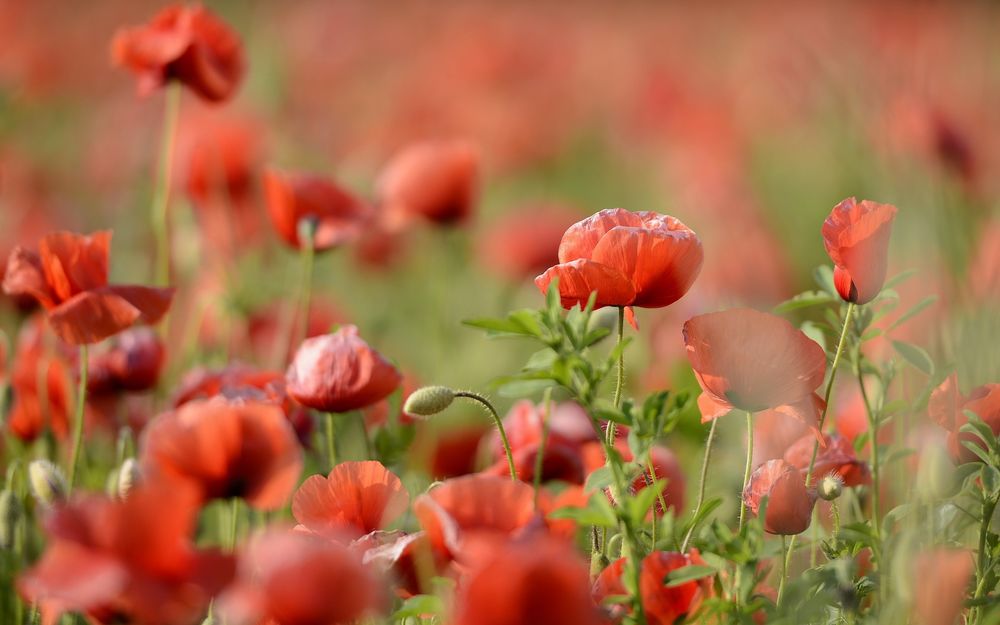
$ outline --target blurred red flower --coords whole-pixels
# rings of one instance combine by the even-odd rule
[[[292,515],[305,529],[322,536],[350,536],[355,537],[382,529],[406,511],[409,503],[409,496],[398,477],[377,461],[348,461],[333,467],[328,476],[312,475],[303,482],[294,495],[292,503]]]
[[[50,543],[37,564],[19,579],[18,588],[26,599],[40,604],[46,622],[54,622],[63,611],[80,611],[98,624],[141,623],[151,625],[191,625],[201,619],[211,599],[233,576],[234,564],[231,558],[212,550],[195,550],[189,539],[197,521],[198,497],[188,489],[176,484],[165,485],[147,479],[132,490],[124,500],[88,495],[57,507],[44,523]]]
[[[401,373],[380,354],[359,337],[356,326],[346,325],[334,333],[307,339],[299,347],[286,374],[287,392],[296,401],[305,406],[325,412],[346,412],[371,405],[385,398],[397,388],[403,379]]]
[[[38,315],[26,321],[21,327],[14,353],[8,362],[11,367],[9,382],[13,397],[7,424],[12,434],[21,440],[31,443],[49,428],[58,439],[65,438],[69,430],[71,372],[68,358],[57,349],[47,349],[43,337],[44,323]]]
[[[264,175],[264,187],[268,212],[275,230],[285,243],[298,250],[304,245],[300,238],[300,227],[303,221],[310,221],[314,224],[313,245],[315,251],[321,252],[357,239],[370,216],[370,207],[336,184],[320,176],[308,174],[289,173],[269,169]]]
[[[474,146],[462,140],[429,140],[409,145],[392,157],[378,177],[376,192],[379,206],[391,221],[422,217],[437,224],[448,225],[464,222],[470,215],[477,196],[479,156]]]
[[[823,224],[822,233],[826,250],[835,265],[834,280],[838,292],[844,301],[860,304],[867,303],[876,297],[882,288],[887,271],[888,249],[892,223],[897,211],[895,206],[864,200],[859,203],[852,196],[835,206]]]
[[[596,306],[635,306],[649,308],[665,307],[680,299],[692,285],[700,270],[703,258],[701,242],[692,230],[673,217],[653,212],[632,212],[618,208],[603,210],[571,226],[563,235],[558,251],[559,263],[535,278],[536,285],[544,294],[553,278],[559,278],[559,290],[563,306],[567,308],[586,302],[592,292],[597,291]]]
[[[672,625],[680,619],[694,613],[711,591],[711,574],[676,586],[666,586],[665,577],[672,571],[691,565],[705,565],[697,550],[692,549],[688,555],[675,552],[655,551],[644,558],[640,566],[639,592],[647,621],[651,625]],[[595,581],[592,589],[594,600],[602,604],[611,597],[629,595],[622,580],[627,561],[622,558],[612,563],[602,571]],[[619,622],[625,613],[625,606],[610,603],[607,607],[613,622]]]
[[[505,215],[486,229],[480,248],[480,258],[484,265],[509,281],[519,281],[527,277],[532,277],[559,263],[558,249],[564,232],[579,219],[578,212],[565,206],[541,204],[528,206]]]
[[[165,349],[162,339],[153,331],[147,328],[132,328],[121,333],[100,344],[88,353],[88,371],[87,388],[89,393],[98,394],[107,394],[125,391],[143,391],[153,388],[157,382],[165,359]]]
[[[245,62],[242,44],[236,32],[215,14],[201,6],[172,5],[163,9],[145,25],[120,29],[113,38],[111,48],[112,59],[115,64],[128,69],[137,76],[139,95],[148,95],[171,80],[179,81],[207,101],[220,102],[232,97],[244,74]]]
[[[764,530],[771,534],[790,535],[798,534],[808,529],[816,496],[807,490],[802,472],[784,460],[768,460],[754,471],[742,495],[743,501],[753,514],[757,515],[763,498],[767,498],[766,516],[764,520]]]
[[[362,563],[360,557],[340,544],[298,532],[271,530],[252,541],[240,558],[236,582],[220,598],[216,606],[223,620],[231,625],[345,625],[358,622],[365,616],[375,612],[381,602],[381,593],[378,581]]]
[[[72,344],[96,343],[135,324],[153,324],[167,312],[175,290],[128,285],[108,285],[110,231],[101,231],[89,236],[65,232],[52,233],[40,240],[38,253],[19,246],[12,251],[3,284],[4,292],[13,295],[31,295],[45,307],[50,325],[61,339]]]
[[[799,419],[814,429],[822,401],[813,391],[823,382],[826,363],[825,353],[819,345],[782,318],[750,309],[732,309],[696,316],[684,323],[683,332],[688,358],[703,392],[697,400],[703,423],[726,414],[735,408],[753,412],[774,409]]]
[[[868,464],[858,459],[852,444],[848,439],[838,434],[824,435],[825,446],[818,448],[810,483],[814,485],[825,476],[834,475],[840,478],[845,486],[852,487],[871,483],[871,476]],[[801,438],[789,447],[784,454],[784,461],[802,471],[804,476],[808,470],[813,451],[817,441],[813,435],[809,434]]]
[[[914,622],[920,625],[953,625],[961,614],[968,587],[974,568],[973,556],[966,550],[938,548],[916,554],[911,567],[912,572],[911,591],[914,599],[912,613]]]
[[[294,432],[279,407],[260,403],[233,404],[216,400],[187,403],[176,410],[156,417],[145,429],[141,443],[141,460],[144,471],[192,483],[199,488],[204,499],[242,497],[253,507],[266,510],[275,509],[285,504],[297,483],[302,467],[302,453]]]
[[[974,452],[963,445],[964,440],[982,446],[976,435],[959,431],[968,421],[965,410],[973,412],[990,427],[994,434],[1000,434],[1000,384],[989,384],[980,386],[974,389],[967,395],[963,395],[958,386],[957,374],[953,373],[931,393],[928,405],[928,412],[932,420],[949,432],[947,442],[950,455],[958,463],[976,462],[980,460]]]

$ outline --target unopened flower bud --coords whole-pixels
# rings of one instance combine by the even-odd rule
[[[141,474],[138,462],[135,458],[129,458],[124,461],[119,469],[117,479],[117,496],[122,499],[126,498],[131,490],[138,484],[141,479]]]
[[[838,476],[832,475],[826,475],[820,482],[817,495],[821,498],[827,501],[831,501],[840,497],[843,491],[843,481]]]
[[[12,489],[7,488],[0,492],[0,549],[9,549],[13,546],[16,534],[16,530],[23,513],[21,502]]]
[[[442,386],[427,386],[419,389],[410,394],[404,405],[404,412],[417,416],[431,416],[444,410],[451,404],[455,397],[455,393],[452,389]]]
[[[60,469],[49,460],[33,460],[28,467],[29,481],[33,494],[38,501],[45,505],[52,505],[65,499],[68,491],[66,481]]]

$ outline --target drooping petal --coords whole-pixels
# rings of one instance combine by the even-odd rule
[[[568,309],[578,305],[585,305],[592,292],[597,291],[595,307],[612,306],[629,306],[635,298],[635,291],[629,279],[613,268],[588,260],[581,259],[553,266],[541,275],[535,278],[535,284],[542,293],[546,293],[552,280],[557,279],[562,306]]]
[[[136,306],[116,293],[107,289],[94,291],[86,291],[74,296],[49,311],[48,319],[53,330],[62,340],[75,345],[96,343],[122,331],[138,321],[143,314]]]

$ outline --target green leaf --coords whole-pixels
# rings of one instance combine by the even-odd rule
[[[893,340],[892,344],[897,353],[913,366],[922,372],[928,375],[932,375],[934,371],[934,364],[928,353],[922,348],[913,344],[902,341]]]
[[[986,450],[985,450],[978,444],[974,441],[962,440],[961,442],[963,446],[973,452],[983,463],[990,463],[990,458]]]
[[[648,512],[666,483],[666,480],[657,480],[641,490],[633,496],[629,498],[627,504],[630,518],[637,527],[643,523]]]
[[[512,380],[500,383],[497,387],[497,394],[503,397],[514,398],[520,398],[532,395],[551,387],[558,386],[557,381],[550,379],[533,379],[517,380]]]
[[[410,617],[417,618],[428,615],[442,615],[445,611],[445,606],[443,600],[439,597],[435,595],[416,595],[404,601],[402,605],[392,616],[392,620],[397,620]]]
[[[675,587],[691,581],[700,579],[711,576],[716,574],[716,569],[710,566],[702,565],[689,565],[672,571],[665,576],[664,580],[666,587]]]
[[[827,265],[821,265],[814,270],[813,275],[814,280],[819,287],[828,293],[833,297],[839,297],[838,293],[836,289],[833,277],[833,271],[831,267]]]
[[[801,309],[832,303],[839,300],[830,293],[825,291],[808,291],[798,294],[776,306],[771,310],[775,314],[781,314]]]
[[[610,486],[613,482],[613,475],[609,466],[602,466],[591,473],[587,478],[584,487],[585,491],[601,491]]]
[[[617,521],[614,510],[603,492],[598,492],[591,498],[586,507],[562,507],[549,513],[549,518],[574,520],[580,525],[585,525],[603,527],[616,527]]]
[[[902,272],[893,277],[886,280],[883,288],[893,288],[904,282],[917,273],[916,269],[911,269]]]
[[[984,465],[981,470],[980,477],[984,491],[989,499],[995,499],[1000,493],[1000,471],[995,467],[988,465]]]
[[[911,318],[918,314],[938,300],[937,295],[931,295],[926,297],[911,308],[890,325],[887,331],[890,331],[904,323]]]
[[[539,370],[551,368],[558,356],[556,352],[550,348],[545,348],[534,353],[529,357],[524,367],[525,370]]]

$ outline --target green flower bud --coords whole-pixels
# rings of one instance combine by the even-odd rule
[[[68,490],[65,478],[59,468],[51,462],[45,459],[32,461],[28,466],[29,480],[33,494],[38,501],[44,505],[52,505],[66,498]]]
[[[122,499],[126,498],[131,490],[138,484],[141,479],[141,474],[138,462],[135,458],[129,458],[124,461],[119,469],[117,479],[117,496]]]
[[[11,549],[14,543],[18,524],[23,515],[23,511],[21,502],[14,492],[10,489],[4,489],[0,494],[0,549]]]
[[[407,399],[404,405],[404,412],[417,416],[431,416],[444,410],[451,404],[455,397],[455,393],[452,389],[442,386],[427,386],[414,391]]]
[[[820,482],[817,494],[821,498],[827,501],[832,501],[840,497],[843,491],[843,483],[842,479],[834,475],[826,475]]]

